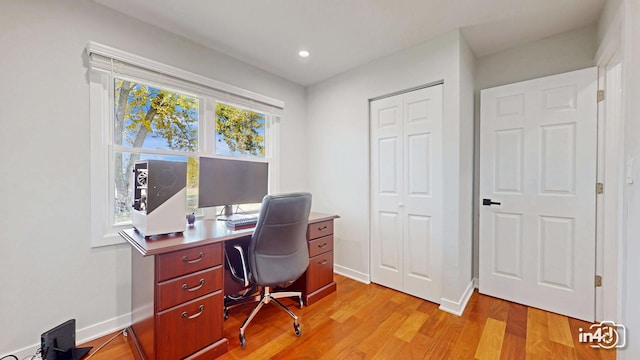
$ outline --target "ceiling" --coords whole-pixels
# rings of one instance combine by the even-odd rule
[[[307,86],[320,82],[337,74],[379,58],[416,45],[460,27],[463,35],[477,57],[497,52],[514,46],[585,26],[597,22],[605,0],[180,0],[93,0],[99,3],[145,22],[155,25],[299,84]],[[296,55],[300,49],[310,50],[311,56],[305,60]]]

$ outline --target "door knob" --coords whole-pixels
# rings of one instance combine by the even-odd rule
[[[501,205],[501,203],[499,202],[495,202],[490,199],[485,199],[487,198],[483,199],[482,205],[485,206],[497,205]]]

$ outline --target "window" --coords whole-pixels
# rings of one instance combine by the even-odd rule
[[[215,133],[216,149],[215,153],[219,155],[261,158],[265,158],[265,115],[254,111],[243,109],[229,105],[218,103],[215,111],[216,131]]]
[[[242,157],[270,163],[270,192],[277,191],[277,141],[279,117],[283,102],[257,94],[94,43],[89,43],[87,49],[91,62],[89,74],[92,158],[91,191],[92,246],[100,246],[123,242],[116,232],[131,225],[132,166],[138,160],[161,159],[187,162],[187,212],[197,211],[198,161],[200,156]]]
[[[159,159],[188,162],[187,171],[187,213],[197,211],[197,159],[192,155],[198,153],[199,113],[200,100],[195,96],[115,77],[114,81],[113,154],[114,194],[114,225],[125,225],[131,222],[132,185],[131,176],[135,162],[139,160]]]

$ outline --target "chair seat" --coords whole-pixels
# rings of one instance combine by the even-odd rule
[[[287,291],[285,286],[291,284],[306,271],[309,263],[309,256],[306,235],[311,204],[311,193],[293,193],[280,195],[268,195],[264,197],[255,230],[248,244],[235,244],[225,247],[226,266],[232,279],[245,287],[235,296],[225,296],[225,320],[230,309],[245,304],[255,302],[255,306],[241,325],[239,335],[242,348],[246,348],[245,330],[264,304],[273,303],[286,312],[293,318],[294,333],[298,336],[302,335],[297,316],[277,299],[298,297],[300,309],[303,305],[302,293],[298,291]],[[279,285],[283,285],[282,291],[271,291]]]

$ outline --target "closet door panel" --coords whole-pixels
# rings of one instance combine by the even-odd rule
[[[441,135],[442,121],[442,84],[378,100],[371,102],[371,264],[371,277],[373,282],[435,302],[439,302],[440,295],[442,199],[442,170]]]

